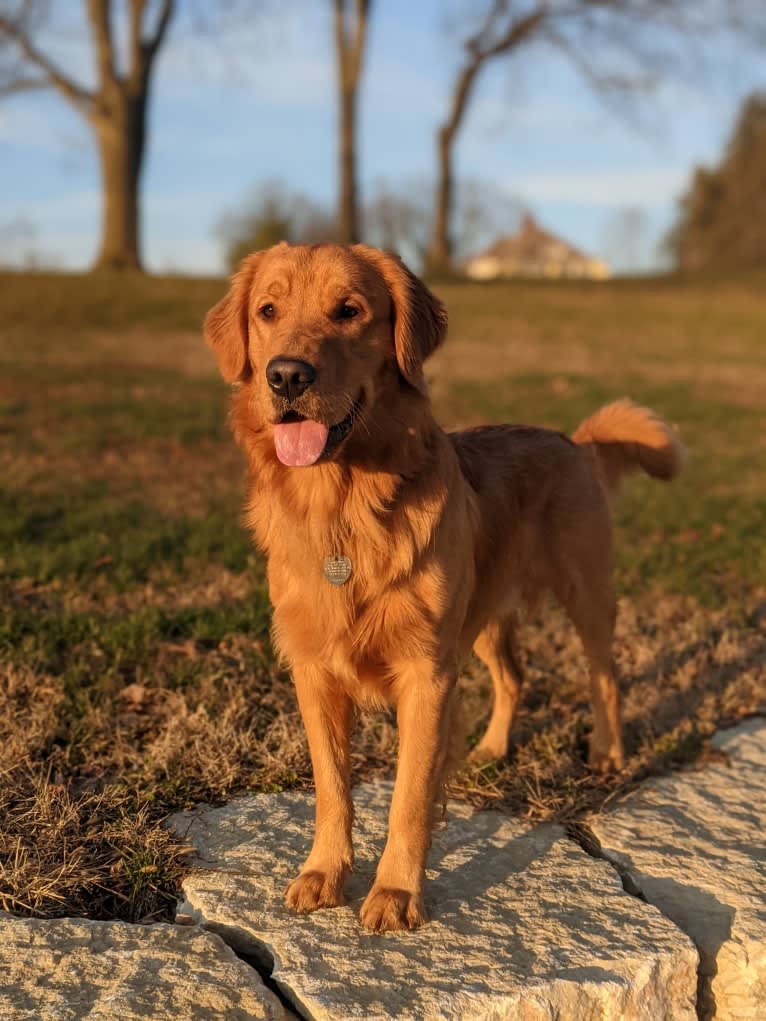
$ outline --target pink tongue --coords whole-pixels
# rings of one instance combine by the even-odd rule
[[[310,420],[279,424],[274,427],[274,439],[277,458],[284,464],[290,466],[307,466],[315,463],[322,453],[325,447],[329,430],[326,425]]]

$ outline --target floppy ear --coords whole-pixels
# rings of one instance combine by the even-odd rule
[[[374,266],[382,275],[392,300],[395,350],[398,366],[405,379],[425,394],[427,389],[423,372],[423,362],[444,341],[447,331],[447,312],[443,303],[435,297],[417,276],[411,272],[399,257],[365,245],[352,245],[352,250]]]
[[[226,382],[246,381],[252,374],[248,356],[249,292],[263,252],[256,252],[246,257],[240,264],[238,271],[233,276],[228,294],[207,313],[204,324],[205,339],[215,353],[221,374]]]

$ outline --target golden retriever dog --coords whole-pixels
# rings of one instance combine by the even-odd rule
[[[594,722],[588,761],[595,770],[618,770],[623,760],[618,699],[611,654],[615,609],[611,570],[609,499],[625,474],[639,468],[662,480],[676,476],[683,451],[673,431],[650,411],[619,400],[582,422],[571,440],[556,432],[523,426],[486,426],[448,434],[434,420],[423,371],[424,360],[445,340],[447,317],[444,306],[398,258],[364,245],[291,246],[284,243],[245,258],[226,295],[207,315],[204,332],[226,381],[233,384],[232,429],[250,464],[246,520],[267,560],[275,644],[292,671],[317,785],[314,845],[302,870],[286,890],[286,903],[300,913],[341,904],[352,861],[352,803],[350,795],[350,736],[356,708],[395,705],[399,732],[399,758],[386,844],[361,912],[361,924],[375,932],[418,927],[427,920],[422,889],[434,809],[450,753],[459,662],[472,648],[488,667],[495,687],[489,727],[474,754],[481,758],[505,756],[521,678],[514,631],[514,613],[549,591],[563,604],[580,637],[588,660]]]

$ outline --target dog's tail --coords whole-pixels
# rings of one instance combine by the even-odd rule
[[[580,424],[572,438],[575,443],[584,447],[591,454],[597,474],[610,497],[617,497],[623,477],[638,470],[642,470],[652,477],[667,481],[677,477],[685,462],[685,450],[676,431],[649,409],[635,405],[629,399],[622,399],[604,406]]]

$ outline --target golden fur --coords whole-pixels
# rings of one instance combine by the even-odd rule
[[[637,469],[668,480],[681,469],[682,449],[674,433],[651,412],[622,400],[599,410],[579,427],[572,440],[552,431],[518,426],[488,426],[448,435],[435,423],[423,375],[423,362],[446,336],[446,310],[399,259],[366,246],[281,246],[245,258],[228,294],[209,314],[204,328],[225,379],[234,384],[232,427],[249,463],[247,521],[267,559],[276,646],[291,667],[309,743],[317,791],[315,840],[308,861],[285,895],[289,905],[301,912],[339,904],[352,862],[349,739],[355,707],[395,704],[400,732],[400,753],[387,842],[360,921],[375,932],[423,924],[423,879],[434,805],[454,735],[453,696],[460,660],[472,647],[490,668],[496,692],[491,720],[474,757],[504,756],[522,675],[514,639],[514,612],[550,590],[566,608],[582,640],[589,664],[594,720],[589,763],[598,770],[620,769],[622,760],[618,697],[610,656],[614,621],[608,500],[625,474]],[[357,406],[352,432],[325,458],[307,467],[288,467],[277,458],[273,432],[287,412],[329,426],[342,421]],[[275,357],[298,359],[316,368],[316,381],[292,401],[273,392],[264,368]],[[334,587],[323,576],[323,561],[332,554],[348,556],[354,569],[346,584]]]

